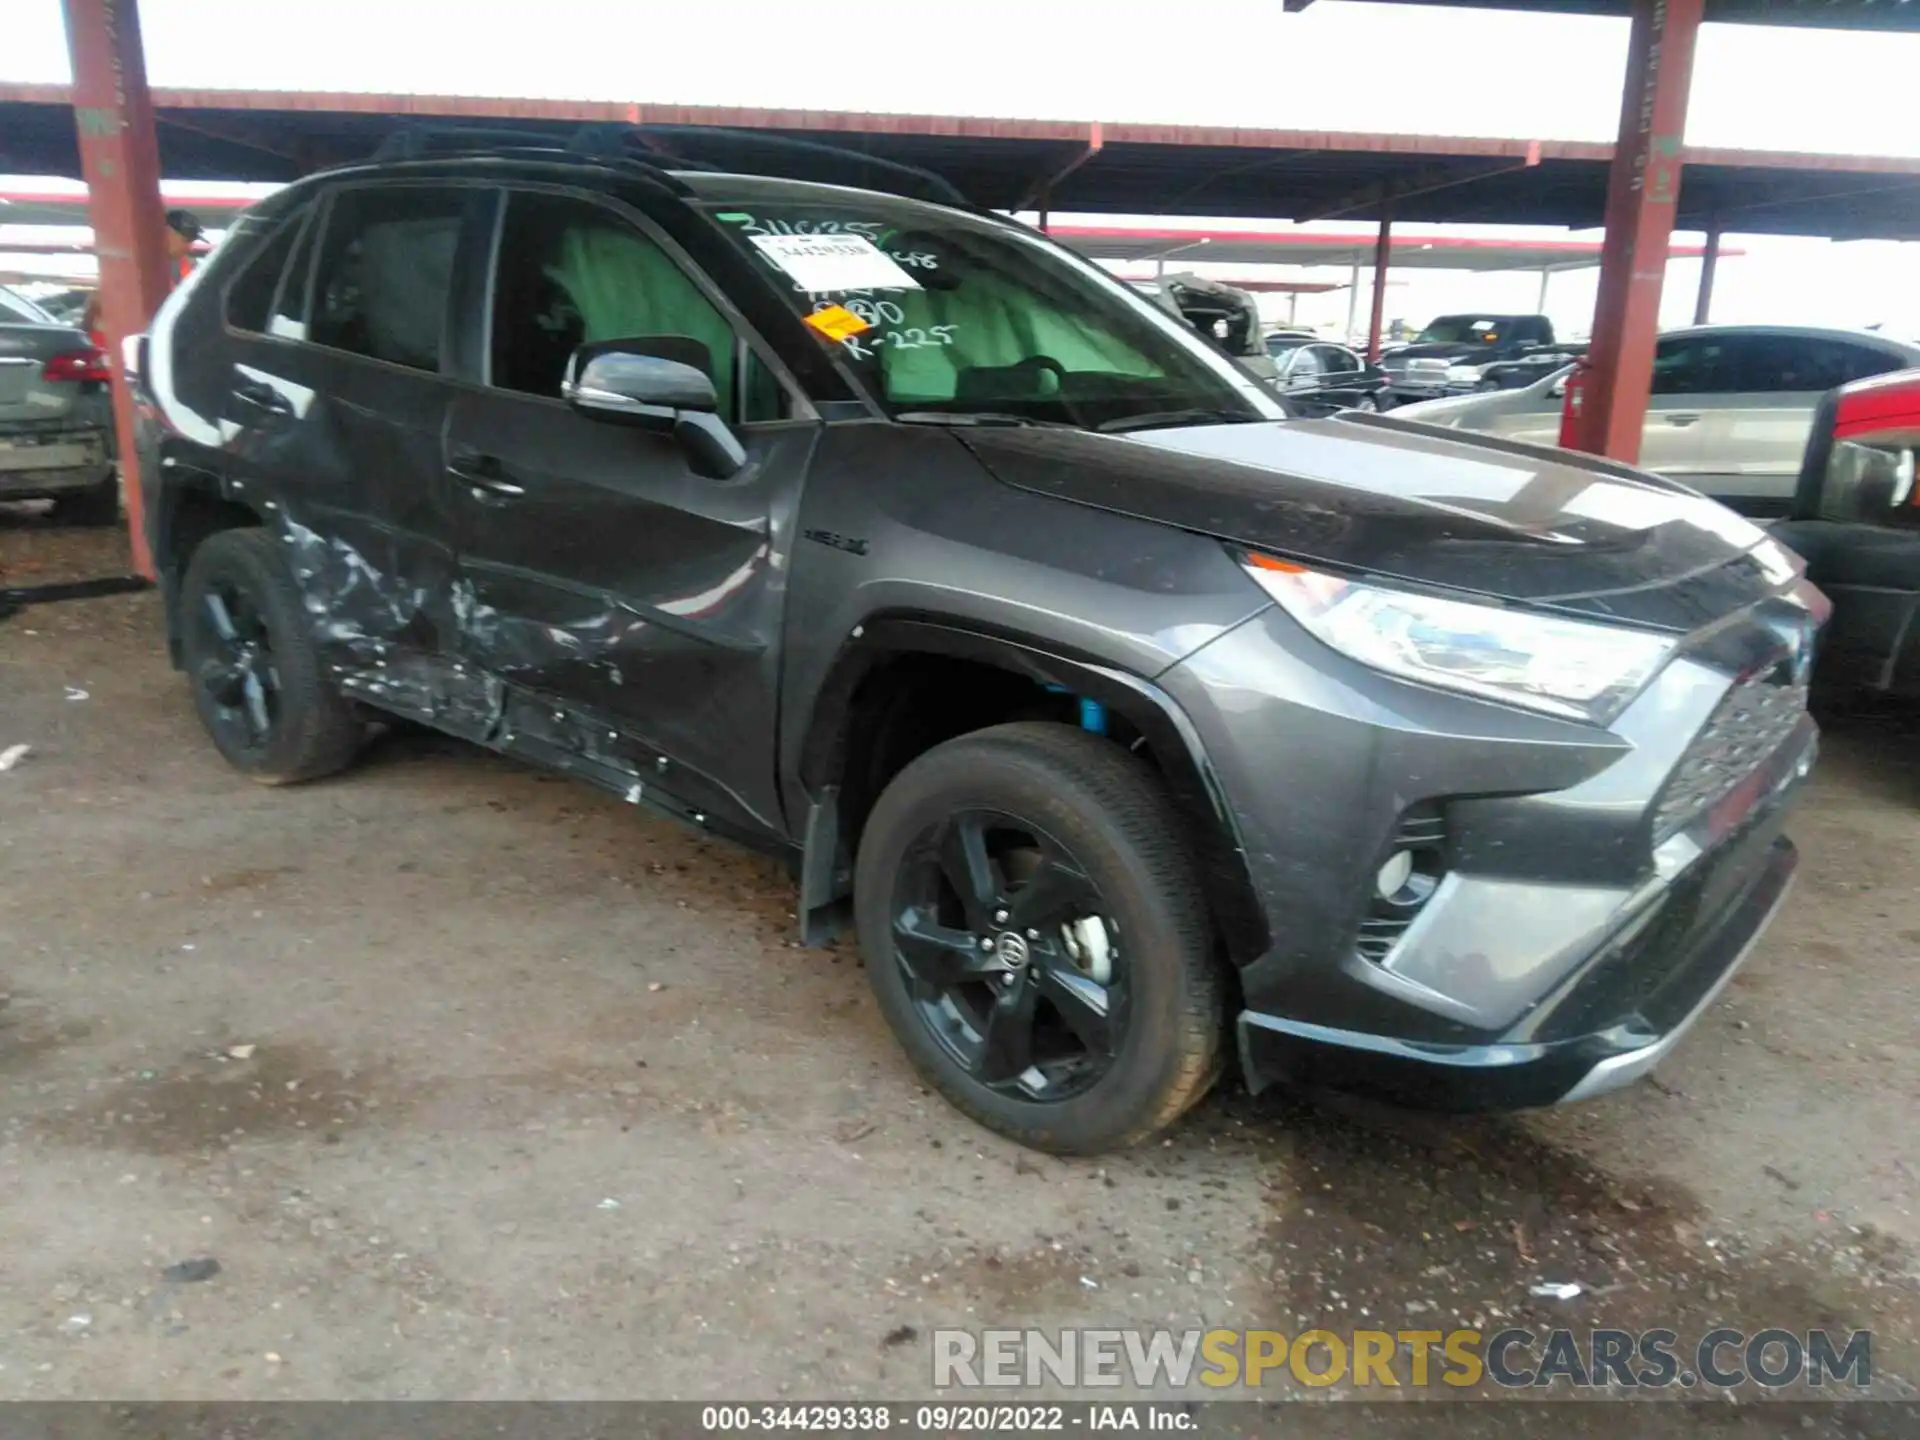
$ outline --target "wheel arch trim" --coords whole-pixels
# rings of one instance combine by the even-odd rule
[[[853,699],[862,680],[891,658],[930,654],[980,662],[1098,702],[1133,725],[1147,741],[1161,767],[1174,803],[1188,824],[1200,863],[1203,891],[1217,929],[1236,965],[1248,963],[1268,951],[1272,934],[1251,877],[1237,823],[1197,729],[1172,696],[1150,680],[1116,668],[1093,656],[1053,649],[1017,632],[962,625],[918,613],[900,612],[872,616],[854,628],[831,663],[813,699],[798,760],[798,779],[811,808],[803,871],[822,876],[833,869],[833,857],[813,854],[817,846],[837,841],[836,827],[813,822],[835,805],[846,758]]]

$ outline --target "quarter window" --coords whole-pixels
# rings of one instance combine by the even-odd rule
[[[305,221],[307,211],[303,209],[283,220],[246,263],[228,287],[226,294],[226,322],[235,329],[258,333],[268,329],[281,279]]]
[[[311,338],[315,343],[415,369],[438,370],[455,253],[466,197],[463,191],[381,187],[339,192],[332,205],[314,288]]]

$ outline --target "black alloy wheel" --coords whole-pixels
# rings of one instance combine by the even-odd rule
[[[1093,1154],[1138,1143],[1173,1121],[1207,1091],[1221,1063],[1229,982],[1219,962],[1186,829],[1152,767],[1113,741],[1058,722],[1019,722],[995,726],[938,744],[901,769],[880,796],[860,833],[853,902],[862,953],[876,999],[900,1042],[926,1081],[972,1119],[1027,1146],[1064,1154]]]
[[[188,622],[197,628],[196,652],[203,657],[194,678],[204,691],[214,723],[236,751],[252,755],[263,755],[270,746],[281,707],[281,686],[273,655],[272,639],[264,618],[241,586],[224,578],[207,587]]]
[[[993,810],[967,808],[923,830],[899,868],[894,900],[893,951],[922,1024],[961,1069],[985,1086],[1042,1103],[1058,1102],[1095,1084],[1111,1067],[1127,1001],[1124,963],[1099,889],[1066,846],[1030,820]]]
[[[172,602],[184,669],[192,686],[195,706],[215,745],[232,766],[263,784],[282,784],[312,779],[342,769],[357,752],[368,730],[363,718],[335,687],[317,649],[304,599],[273,536],[261,529],[245,528],[212,534],[195,549]]]

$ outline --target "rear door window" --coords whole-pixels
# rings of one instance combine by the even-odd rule
[[[309,338],[317,344],[418,370],[439,370],[455,251],[467,198],[466,190],[423,187],[371,187],[339,191],[330,209],[313,286]]]
[[[1844,372],[1842,348],[1827,341],[1796,336],[1759,334],[1727,337],[1727,383],[1721,388],[1742,393],[1794,393],[1823,391],[1840,382],[1838,377]]]

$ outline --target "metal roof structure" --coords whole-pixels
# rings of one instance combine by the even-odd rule
[[[1708,22],[1777,25],[1829,29],[1887,30],[1920,30],[1920,0],[1705,0],[1704,19]],[[1627,16],[1631,10],[1631,0],[1392,0],[1397,3],[1594,16]],[[1288,12],[1305,11],[1314,0],[1283,0]]]
[[[317,167],[362,158],[402,124],[430,119],[501,123],[564,134],[586,121],[716,126],[778,132],[935,170],[983,205],[1010,210],[1045,204],[1055,211],[1289,219],[1373,219],[1390,190],[1399,222],[1541,224],[1587,229],[1603,223],[1611,143],[654,105],[636,103],[479,97],[155,90],[162,173],[179,179],[288,180]],[[1686,147],[1677,226],[1684,229],[1920,240],[1920,157],[1864,157]],[[0,172],[78,176],[80,164],[67,86],[0,84]]]
[[[1055,222],[1048,227],[1050,236],[1092,258],[1113,261],[1177,261],[1178,265],[1257,264],[1346,267],[1373,264],[1376,236],[1371,231],[1343,233],[1275,230],[1245,231],[1191,227],[1146,227]],[[1391,267],[1480,271],[1562,271],[1598,266],[1602,241],[1410,234],[1397,229],[1390,240]],[[1707,250],[1704,245],[1675,243],[1669,247],[1670,258],[1702,258]],[[1721,257],[1740,254],[1735,247],[1720,247]]]

